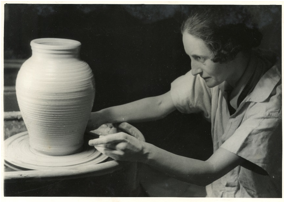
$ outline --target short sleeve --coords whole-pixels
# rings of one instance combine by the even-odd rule
[[[199,75],[195,76],[193,76],[191,71],[189,71],[189,72],[173,81],[171,85],[171,89],[170,93],[174,104],[177,109],[178,110],[182,113],[192,113],[196,112],[203,111],[206,118],[210,118],[211,108],[211,92],[209,88],[207,86],[204,81]]]
[[[230,137],[223,143],[221,147],[229,151],[234,153],[243,158],[259,166],[265,170],[270,174],[275,174],[277,168],[281,168],[275,166],[281,164],[280,160],[281,156],[282,146],[281,119],[282,119],[281,106],[281,87],[277,87],[277,94],[266,101],[259,103],[253,103],[249,106],[244,118],[244,119],[240,125]]]

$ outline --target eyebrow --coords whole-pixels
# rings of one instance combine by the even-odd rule
[[[190,55],[193,57],[196,57],[205,58],[205,56],[194,54]]]

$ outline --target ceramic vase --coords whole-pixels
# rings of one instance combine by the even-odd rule
[[[92,72],[88,64],[79,59],[79,54],[81,43],[75,40],[54,38],[42,38],[31,41],[32,56],[23,63],[18,73],[16,81],[16,94],[20,110],[24,121],[28,131],[30,148],[39,152],[49,155],[59,156],[72,154],[80,151],[84,141],[84,134],[93,105],[95,94],[95,84]]]

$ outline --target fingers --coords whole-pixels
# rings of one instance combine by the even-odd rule
[[[94,145],[95,150],[96,149],[103,154],[115,160],[124,160],[123,156],[124,156],[125,153],[124,150],[126,148],[127,144],[126,142],[123,142],[119,143],[108,143],[104,144]]]
[[[98,135],[107,135],[117,133],[117,128],[111,123],[107,123],[102,125],[96,129],[92,129],[94,130],[90,131]]]
[[[102,136],[97,139],[90,140],[88,144],[91,146],[100,145],[104,144],[103,145],[107,144],[123,142],[127,140],[127,135],[123,133],[117,133],[113,134],[107,136],[103,136],[102,138]]]
[[[139,138],[139,136],[141,133],[133,126],[128,123],[124,122],[122,123],[118,126],[118,127],[124,131],[130,134],[131,135],[136,136],[134,137]]]
[[[124,122],[120,124],[119,125],[118,127],[126,132],[130,133],[131,130],[132,132],[133,126],[128,123]]]
[[[109,143],[105,144],[95,145],[94,146],[97,150],[99,147],[102,151],[102,147],[103,149],[116,150],[114,149],[122,150],[126,147],[126,143],[124,142],[120,142],[122,143]]]
[[[104,149],[103,148],[102,153],[111,158],[115,160],[123,160],[123,158],[124,152],[120,150],[114,150]]]
[[[116,160],[120,160],[135,161],[140,160],[142,151],[142,145],[139,140],[134,137],[123,132],[119,132],[121,133],[117,133],[104,136],[101,136],[97,139],[90,140],[89,143],[90,146],[94,146],[98,151]],[[122,125],[125,129],[131,128],[130,126],[126,124],[126,126]],[[133,131],[128,131],[131,132]]]

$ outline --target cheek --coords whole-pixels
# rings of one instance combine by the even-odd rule
[[[225,79],[227,75],[227,71],[226,67],[220,65],[216,63],[211,62],[213,63],[208,63],[205,65],[207,74],[215,78],[220,80],[224,80],[224,77]]]
[[[203,65],[203,69],[204,67],[203,71],[207,73],[207,75],[211,76],[212,77],[217,77],[215,76],[219,74],[219,71],[213,63],[206,63],[204,64]]]

